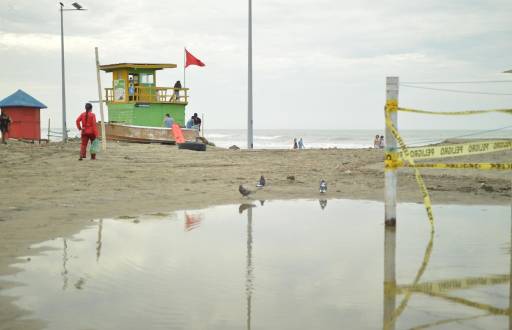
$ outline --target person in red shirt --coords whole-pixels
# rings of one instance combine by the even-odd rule
[[[76,125],[78,129],[81,133],[81,137],[80,156],[79,160],[86,158],[86,154],[87,146],[90,139],[92,145],[94,140],[98,137],[98,131],[96,123],[96,118],[92,110],[92,106],[90,103],[86,103],[85,108],[85,112],[79,115],[76,121]],[[96,159],[96,154],[91,154],[91,159],[94,160]]]

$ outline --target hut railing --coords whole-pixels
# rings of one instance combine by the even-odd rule
[[[105,100],[108,102],[140,102],[163,103],[175,103],[184,104],[188,103],[188,88],[161,87],[147,86],[135,86],[132,91],[129,88],[127,95],[124,96],[124,100],[116,100],[114,97],[114,88],[105,88]]]

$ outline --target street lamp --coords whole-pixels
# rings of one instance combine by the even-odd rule
[[[253,149],[253,92],[252,81],[253,83],[252,74],[252,0],[249,0],[248,5],[248,111],[247,148],[249,149]]]
[[[71,5],[75,8],[73,9],[64,9],[64,4],[60,1],[60,12],[61,34],[61,60],[62,82],[62,118],[63,124],[62,122],[63,128],[63,142],[67,142],[68,137],[67,133],[66,114],[66,107],[65,84],[65,74],[64,53],[64,43],[63,20],[63,11],[71,11],[80,10],[78,11],[86,10],[81,5],[75,2]]]

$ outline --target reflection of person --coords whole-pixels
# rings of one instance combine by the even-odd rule
[[[174,99],[178,101],[179,101],[179,94],[180,90],[182,87],[181,83],[178,79],[174,85]]]
[[[171,128],[174,122],[173,118],[167,113],[164,118],[163,122],[163,126],[167,128]]]
[[[380,142],[379,135],[376,135],[373,143],[373,147],[376,148],[380,148]]]
[[[327,204],[327,200],[319,200],[319,203],[322,210],[325,209],[325,208]]]
[[[98,136],[98,130],[96,124],[96,118],[92,110],[92,106],[90,103],[86,103],[85,108],[85,112],[79,115],[76,121],[76,125],[78,129],[81,133],[81,137],[80,156],[79,161],[86,157],[86,153],[87,147],[89,140],[93,143]],[[94,160],[96,159],[96,154],[91,152],[91,159]]]
[[[2,112],[2,113],[0,116],[0,129],[2,136],[2,143],[5,144],[6,144],[7,134],[9,131],[11,120],[9,116],[6,113]]]

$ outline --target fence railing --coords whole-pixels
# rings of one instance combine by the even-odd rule
[[[147,86],[149,87],[136,86],[129,90],[127,95],[123,93],[116,95],[113,88],[105,88],[105,101],[110,102],[141,102],[164,103],[177,103],[184,104],[188,103],[188,88],[159,87]]]

